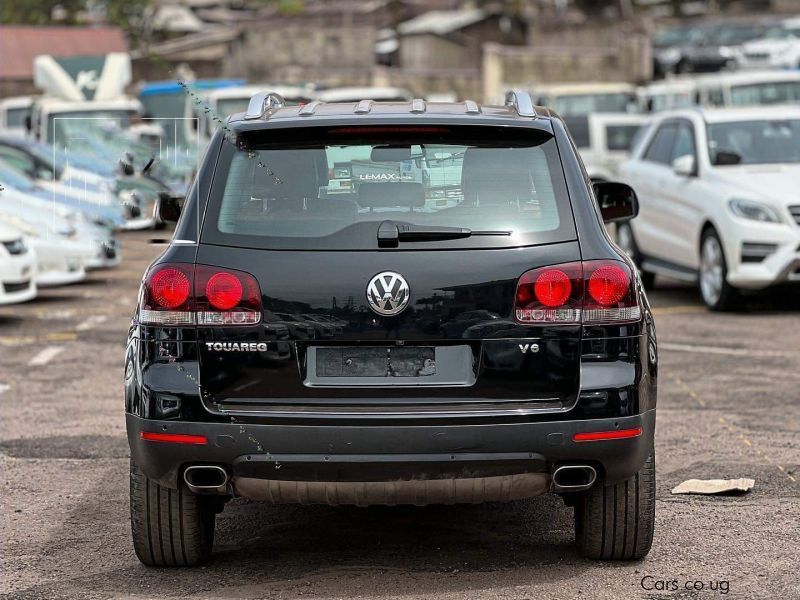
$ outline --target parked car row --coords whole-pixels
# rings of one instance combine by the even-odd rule
[[[721,108],[762,107],[782,105],[800,106],[800,71],[745,71],[739,72],[680,76],[636,88],[633,84],[611,83],[574,84],[537,87],[537,102],[554,109],[562,115],[579,150],[591,179],[595,181],[615,180],[619,174],[619,167],[627,158],[640,125],[648,121],[651,113],[696,107]]]
[[[38,287],[66,285],[84,279],[88,269],[114,267],[120,263],[119,245],[113,231],[113,223],[94,201],[88,191],[84,200],[70,194],[72,188],[54,186],[48,190],[25,172],[0,157],[0,180],[3,186],[0,192],[0,237],[6,251],[0,254],[0,283],[3,289],[0,304],[25,301],[35,297]]]
[[[3,250],[0,254],[0,304],[23,302],[36,296],[38,288],[71,284],[84,279],[90,269],[116,267],[121,259],[116,231],[145,228],[160,225],[154,208],[160,196],[173,194],[168,185],[158,179],[152,162],[138,171],[131,163],[113,164],[113,156],[123,156],[122,150],[134,147],[123,139],[108,140],[88,126],[82,130],[85,144],[95,144],[92,154],[45,144],[0,131],[0,234]]]
[[[762,19],[751,21],[738,21],[691,24],[669,27],[657,32],[653,37],[654,69],[656,76],[664,76],[681,73],[713,72],[725,69],[770,68],[782,68],[795,69],[800,68],[800,16],[780,19]]]
[[[645,285],[652,286],[657,274],[698,284],[704,302],[712,310],[735,309],[747,292],[800,282],[800,202],[795,191],[800,177],[800,71],[754,71],[679,77],[638,89],[653,114],[638,113],[623,101],[631,96],[633,87],[592,84],[541,87],[539,101],[550,102],[561,112],[592,182],[620,181],[631,185],[639,195],[639,218],[617,226],[618,242],[640,268]]]
[[[800,104],[800,70],[763,70],[759,70],[676,76],[640,86],[624,82],[615,82],[545,85],[535,85],[532,90],[537,104],[549,107],[565,117],[585,116],[595,114],[639,114],[692,106],[729,107],[760,106],[782,104]]]

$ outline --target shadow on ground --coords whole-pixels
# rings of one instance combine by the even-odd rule
[[[472,592],[497,587],[499,576],[505,585],[529,585],[538,581],[552,582],[576,577],[591,564],[578,556],[573,548],[572,513],[556,495],[505,504],[417,507],[377,507],[273,506],[239,499],[231,502],[217,519],[217,535],[213,558],[205,567],[194,569],[146,569],[134,559],[128,529],[127,461],[118,460],[108,477],[92,486],[98,494],[85,493],[66,518],[57,538],[50,538],[36,554],[42,558],[33,567],[48,577],[56,563],[63,563],[76,548],[65,541],[83,527],[102,527],[109,519],[116,524],[99,544],[97,540],[87,550],[96,554],[90,562],[100,568],[85,570],[83,574],[16,592],[15,598],[115,597],[121,595],[174,596],[209,593],[224,597],[264,597],[272,587],[300,586],[311,580],[335,588],[327,593],[352,597],[383,595],[377,588],[351,589],[351,577],[372,578],[384,585],[392,573],[404,575],[386,591],[386,595],[433,594],[442,590]]]

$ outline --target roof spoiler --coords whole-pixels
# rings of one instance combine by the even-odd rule
[[[251,97],[243,119],[252,120],[267,117],[269,112],[274,109],[283,107],[286,104],[284,98],[275,92],[266,91],[255,94]]]
[[[536,118],[537,115],[532,98],[529,92],[521,90],[513,90],[513,89],[506,92],[505,97],[505,105],[514,108],[519,116]]]

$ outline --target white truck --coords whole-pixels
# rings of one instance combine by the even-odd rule
[[[35,98],[31,96],[14,96],[0,100],[0,128],[6,134],[23,136],[27,133],[26,124],[30,116],[32,106]]]
[[[124,93],[131,80],[131,64],[129,55],[124,53],[111,53],[105,56],[55,57],[48,55],[37,56],[34,61],[34,84],[43,91],[43,95],[34,101],[26,125],[29,132],[35,139],[48,144],[58,143],[68,146],[72,139],[82,135],[89,125],[100,126],[111,123],[124,128],[130,124],[131,118],[142,113],[142,105],[137,99]]]

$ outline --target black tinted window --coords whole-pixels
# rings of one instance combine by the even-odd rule
[[[22,108],[11,108],[6,111],[6,125],[9,127],[15,127],[17,128],[25,126],[26,117],[30,115],[30,108],[26,107]]]
[[[639,125],[610,125],[606,127],[606,143],[608,151],[630,151],[634,140],[639,129]]]
[[[239,139],[245,150],[225,143],[218,163],[203,238],[214,243],[270,248],[362,249],[376,247],[378,225],[387,220],[415,225],[450,226],[481,230],[511,231],[511,235],[471,239],[463,245],[521,245],[574,239],[574,226],[557,147],[549,135],[533,131],[518,134],[516,139],[503,140],[494,129],[468,135],[445,128],[392,128],[391,132],[370,133],[369,128],[346,128],[323,129],[301,128],[292,133],[302,137],[288,146],[275,146],[274,135],[264,133]]]
[[[691,125],[685,123],[680,125],[677,134],[674,148],[671,159],[674,160],[679,157],[690,155],[694,156],[696,151],[693,130]]]
[[[796,81],[772,82],[735,86],[731,87],[731,106],[746,106],[780,104],[795,104],[800,102],[800,80]]]
[[[577,148],[589,148],[591,144],[589,126],[589,116],[564,116],[564,121]]]
[[[650,161],[665,164],[670,164],[677,131],[677,126],[674,124],[665,124],[659,128],[645,154],[644,159]]]

